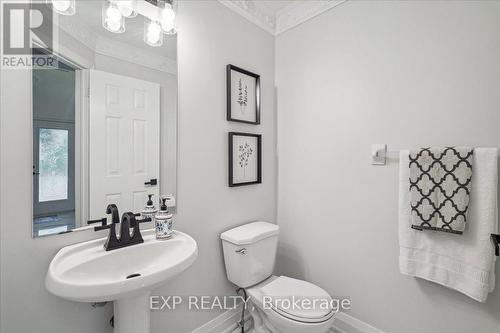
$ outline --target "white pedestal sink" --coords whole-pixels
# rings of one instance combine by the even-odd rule
[[[175,231],[171,239],[159,241],[155,239],[154,229],[142,231],[144,243],[106,252],[103,247],[105,238],[84,242],[62,248],[53,259],[49,267],[46,279],[46,288],[53,294],[65,299],[80,302],[95,302],[114,301],[114,320],[116,333],[149,333],[150,320],[149,298],[152,290],[188,268],[196,260],[198,252],[196,241],[187,234]]]

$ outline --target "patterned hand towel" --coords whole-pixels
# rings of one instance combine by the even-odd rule
[[[411,218],[412,229],[429,230],[441,231],[458,234],[462,234],[465,229],[469,204],[469,199],[471,187],[472,171],[473,149],[466,147],[450,147],[442,148],[433,147],[410,151],[409,161],[410,175],[410,184],[409,188],[410,194]]]

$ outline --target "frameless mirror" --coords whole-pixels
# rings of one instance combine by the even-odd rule
[[[146,203],[148,194],[154,194],[157,201],[161,196],[176,196],[177,81],[176,36],[170,23],[151,19],[156,15],[161,19],[164,8],[170,1],[135,1],[81,0],[70,6],[71,12],[61,13],[48,1],[48,5],[54,12],[54,23],[57,34],[53,49],[39,48],[32,56],[52,60],[39,66],[34,65],[31,71],[32,126],[33,130],[33,237],[50,235],[85,229],[88,221],[104,217],[107,204],[116,203],[121,212],[140,212]],[[124,3],[131,3],[133,7],[122,8]]]

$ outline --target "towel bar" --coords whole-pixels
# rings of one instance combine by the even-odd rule
[[[398,150],[388,150],[386,144],[373,144],[372,146],[372,164],[379,165],[384,165],[386,164],[386,160],[393,161],[398,161],[399,159],[399,155],[400,151]],[[373,163],[373,162],[376,157],[377,159],[376,163]],[[499,151],[498,157],[500,158],[500,149],[498,149]]]
[[[500,241],[500,234],[491,234],[491,236],[493,243],[495,247],[495,254],[497,257],[500,256],[500,245],[499,247]]]

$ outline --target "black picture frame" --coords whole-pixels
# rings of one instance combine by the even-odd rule
[[[261,104],[261,96],[260,79],[260,75],[251,72],[231,64],[226,65],[226,73],[227,107],[227,120],[230,121],[251,124],[257,125],[260,124]],[[254,77],[256,82],[255,93],[255,117],[256,121],[248,121],[240,119],[234,118],[232,114],[232,110],[231,106],[232,102],[232,93],[231,79],[232,71],[236,71],[249,76]]]
[[[247,133],[237,132],[228,132],[228,176],[229,174],[228,183],[229,187],[246,186],[244,185],[261,184],[262,182],[262,135],[258,134]],[[234,180],[233,168],[234,162],[233,150],[234,146],[233,144],[235,136],[242,136],[253,137],[257,138],[257,167],[256,165],[257,173],[257,181],[243,182],[236,183]]]

